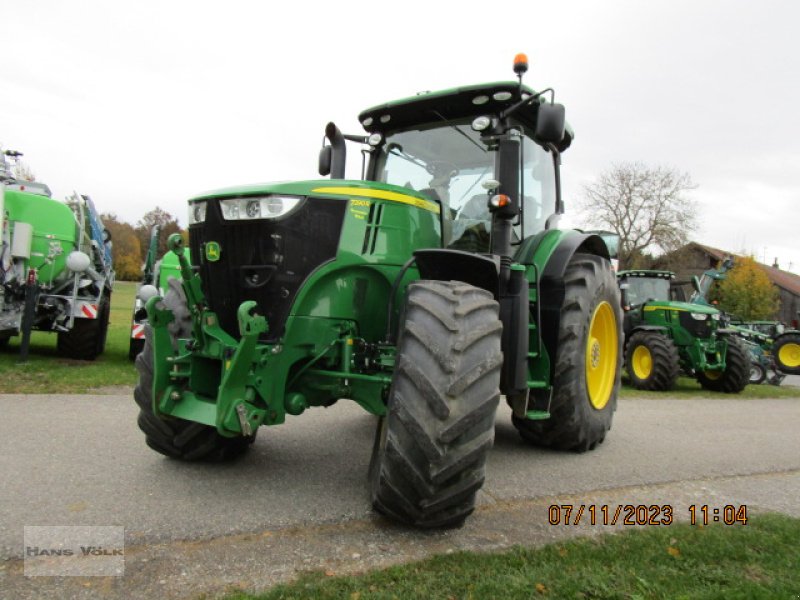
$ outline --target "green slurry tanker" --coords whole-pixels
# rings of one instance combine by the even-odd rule
[[[528,65],[522,54],[514,63],[520,81],[480,84],[419,95],[369,108],[358,116],[366,134],[345,135],[331,122],[319,159],[319,171],[332,179],[233,187],[196,196],[189,201],[191,267],[177,234],[169,242],[182,261],[182,282],[172,278],[167,294],[147,300],[146,342],[136,361],[140,377],[134,396],[141,410],[138,422],[152,450],[184,460],[233,458],[247,450],[259,427],[282,424],[286,418],[348,398],[379,418],[368,477],[372,505],[387,517],[419,527],[458,526],[473,510],[494,436],[495,413],[502,394],[513,410],[513,424],[528,443],[578,452],[594,449],[610,430],[619,387],[622,340],[620,297],[603,238],[557,227],[564,209],[559,182],[560,156],[574,140],[562,105],[553,103],[553,90],[535,92],[521,82]],[[344,180],[346,141],[357,143],[366,156],[361,180]]]
[[[0,274],[2,289],[0,296],[0,345],[6,345],[12,336],[22,335],[21,351],[23,359],[27,356],[29,337],[32,330],[52,331],[57,333],[57,346],[60,354],[69,358],[93,360],[103,351],[107,331],[114,274],[112,269],[110,240],[90,197],[75,194],[64,203],[53,199],[47,186],[37,182],[20,181],[15,178],[6,157],[13,159],[21,155],[7,150],[0,160],[0,215],[1,219]]]

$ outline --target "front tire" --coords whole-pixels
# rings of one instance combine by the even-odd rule
[[[712,391],[728,393],[740,393],[747,385],[749,380],[751,363],[749,354],[740,340],[732,336],[727,336],[727,347],[725,360],[726,366],[724,371],[698,371],[697,380],[703,388]]]
[[[390,518],[423,528],[459,526],[474,509],[476,494],[483,484],[485,460],[493,444],[495,415],[500,396],[501,340],[502,325],[498,318],[498,305],[491,293],[461,282],[421,281],[409,285],[404,321],[401,329],[387,415],[379,421],[370,472],[370,488],[374,508]]]
[[[560,311],[560,318],[550,414],[550,418],[545,420],[530,420],[513,415],[512,420],[523,439],[535,445],[579,452],[591,450],[604,440],[606,433],[611,427],[620,385],[622,346],[622,318],[619,291],[609,261],[597,256],[578,253],[571,258],[564,277],[565,295]]]
[[[767,373],[765,368],[761,365],[757,363],[751,362],[750,367],[749,377],[748,384],[755,385],[763,383],[766,379]]]
[[[776,365],[780,371],[787,374],[800,375],[800,333],[787,333],[778,337],[774,344],[772,349]]]
[[[673,389],[680,370],[678,350],[673,341],[660,333],[644,331],[638,331],[632,335],[627,344],[625,359],[626,369],[633,387],[639,390],[660,391],[665,391]]]
[[[220,435],[215,428],[206,425],[177,418],[163,419],[153,413],[153,359],[152,330],[149,324],[145,329],[145,342],[142,351],[136,358],[135,364],[139,374],[139,380],[134,392],[134,398],[140,409],[137,423],[145,435],[146,444],[155,451],[171,458],[189,461],[223,461],[235,458],[246,452],[256,435],[246,437],[242,436],[229,438]],[[168,326],[173,341],[191,336],[191,320],[181,283],[171,278],[168,291],[163,300],[164,306],[172,311],[175,318]]]

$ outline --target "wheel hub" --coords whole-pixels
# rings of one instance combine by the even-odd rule
[[[596,369],[599,365],[600,361],[600,356],[601,350],[599,341],[593,338],[591,346],[591,363],[592,369]]]

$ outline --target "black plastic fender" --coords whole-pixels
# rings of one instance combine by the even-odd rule
[[[610,260],[607,246],[599,235],[580,233],[564,238],[551,255],[539,278],[539,287],[542,340],[551,358],[550,374],[552,382],[555,371],[555,360],[558,344],[558,337],[560,326],[560,314],[565,294],[564,277],[568,263],[576,253],[582,253],[596,255]]]

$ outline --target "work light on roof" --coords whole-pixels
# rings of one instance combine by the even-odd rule
[[[471,125],[473,130],[478,131],[482,131],[488,128],[491,124],[491,119],[487,116],[479,116],[473,120]]]

